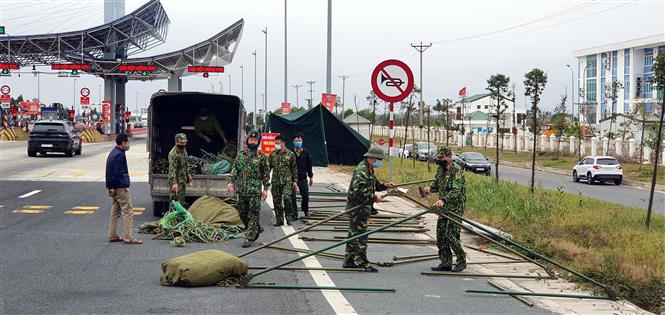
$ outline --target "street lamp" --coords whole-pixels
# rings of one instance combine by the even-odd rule
[[[76,94],[77,96],[76,89],[76,79],[77,81],[76,77],[73,81],[74,81],[74,93],[73,106],[75,110],[76,108]]]
[[[256,128],[256,117],[258,113],[257,110],[257,57],[256,50],[251,53],[254,57],[254,105],[253,124],[253,128]]]
[[[573,120],[575,116],[574,111],[574,98],[575,94],[574,83],[574,72],[572,68],[569,64],[566,64],[566,68],[567,67],[570,69],[571,73],[571,115],[573,118]]]
[[[228,93],[229,95],[232,94],[231,87],[231,83],[232,79],[231,81],[232,78],[230,74],[228,76],[229,80],[229,84]]]
[[[265,123],[265,116],[267,112],[267,94],[268,96],[267,89],[267,77],[268,79],[267,73],[268,65],[267,60],[268,62],[267,53],[267,44],[268,34],[267,27],[261,31],[264,33],[265,37],[265,60],[264,87],[264,109],[263,113],[264,117],[264,125]]]

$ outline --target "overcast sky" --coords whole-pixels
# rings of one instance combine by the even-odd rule
[[[571,74],[565,64],[572,64],[577,77],[577,61],[571,56],[574,50],[664,33],[664,1],[559,1],[526,0],[520,1],[482,0],[447,1],[439,0],[333,0],[333,93],[342,94],[341,74],[351,76],[346,81],[346,105],[353,106],[354,95],[360,108],[367,106],[365,98],[370,90],[370,73],[380,61],[390,58],[401,59],[413,69],[417,84],[420,72],[418,54],[410,43],[432,43],[432,47],[423,54],[423,71],[424,101],[431,105],[437,98],[458,99],[457,91],[466,85],[470,95],[485,92],[487,78],[493,73],[502,73],[510,77],[516,88],[518,106],[524,106],[523,87],[524,74],[536,66],[548,72],[549,80],[542,99],[545,107],[552,109],[566,89],[570,90]],[[218,93],[221,80],[224,93],[229,93],[229,74],[231,78],[231,94],[241,95],[240,65],[244,65],[244,99],[249,112],[254,108],[254,61],[252,50],[258,53],[258,105],[262,106],[264,59],[264,39],[261,28],[268,27],[268,109],[275,109],[282,101],[284,92],[284,0],[227,0],[205,1],[161,0],[171,21],[166,43],[138,56],[146,56],[176,50],[207,39],[241,18],[245,21],[244,31],[233,61],[226,68],[226,73],[208,78],[190,76],[183,79],[183,90],[210,91],[212,84]],[[298,103],[302,106],[309,95],[307,81],[315,81],[314,98],[317,103],[325,89],[327,0],[288,0],[288,101],[296,105],[295,84],[301,84]],[[49,1],[0,0],[0,22],[11,36],[77,30],[103,23],[103,0],[67,0]],[[44,103],[60,102],[71,105],[75,98],[78,105],[78,90],[84,86],[92,90],[91,100],[97,103],[102,79],[83,74],[78,80],[53,76],[41,76],[41,98]],[[143,105],[152,93],[167,86],[166,80],[150,82],[131,82],[127,84],[127,103],[132,110]],[[37,80],[32,74],[14,75],[10,78],[2,77],[0,81],[12,87],[12,96],[37,97]],[[126,14],[143,4],[145,0],[126,0]]]

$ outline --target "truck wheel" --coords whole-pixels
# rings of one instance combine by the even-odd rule
[[[75,153],[77,155],[81,155],[82,153],[82,143],[79,143],[79,146]]]
[[[75,153],[74,147],[72,145],[72,148],[66,152],[65,151],[65,156],[68,157],[72,157]]]
[[[164,215],[164,213],[168,211],[168,203],[163,201],[153,201],[153,215],[156,217],[160,217]]]

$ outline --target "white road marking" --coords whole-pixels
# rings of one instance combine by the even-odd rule
[[[332,290],[320,290],[333,310],[337,314],[358,314],[348,300],[343,295],[340,291]],[[325,271],[315,270],[310,270],[309,273],[315,281],[318,286],[336,286],[332,279]],[[310,250],[303,240],[298,239],[298,234],[288,238],[294,248]],[[311,256],[302,260],[306,267],[312,268],[315,267],[323,267],[315,256]],[[285,234],[293,233],[296,230],[291,226],[283,226],[282,229]],[[274,204],[270,193],[265,202],[272,208],[274,208]],[[300,257],[304,255],[303,253],[299,253]]]
[[[26,198],[41,192],[43,190],[36,190],[32,191],[23,195],[22,195],[17,198]]]

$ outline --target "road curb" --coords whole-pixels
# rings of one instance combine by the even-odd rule
[[[536,166],[536,170],[551,173],[568,176],[572,176],[570,173],[560,169],[553,168],[540,166]],[[645,183],[626,179],[624,178],[622,182],[622,185],[641,188],[646,189],[650,189],[650,184]],[[519,163],[508,161],[501,161],[499,165],[503,165],[527,169],[531,169],[531,165],[527,164]],[[665,185],[656,184],[655,190],[661,192],[665,192]],[[495,160],[489,160],[491,162],[494,166]]]

